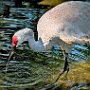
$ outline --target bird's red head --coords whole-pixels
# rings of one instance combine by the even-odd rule
[[[18,43],[18,39],[17,36],[13,36],[12,39],[12,46],[15,47],[16,47],[17,43]]]

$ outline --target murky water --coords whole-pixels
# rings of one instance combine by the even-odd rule
[[[7,63],[7,59],[12,46],[11,45],[11,38],[14,33],[19,29],[26,27],[32,28],[32,29],[36,30],[37,18],[38,18],[45,12],[45,10],[41,10],[33,9],[27,10],[19,9],[18,8],[17,13],[13,13],[12,18],[1,18],[0,20],[3,22],[0,22],[0,87],[4,88],[13,87],[25,88],[29,86],[37,85],[40,81],[43,81],[47,79],[47,78],[54,69],[53,67],[61,66],[61,67],[63,66],[58,64],[63,63],[62,59],[62,54],[61,50],[58,50],[58,46],[57,48],[56,46],[52,53],[35,53],[32,51],[30,49],[27,44],[28,43],[23,43],[23,45],[19,47],[17,51],[18,55],[15,56],[9,61],[8,66]],[[82,61],[89,60],[90,58],[90,45],[81,46],[79,45],[75,45],[75,48],[74,46],[70,55],[69,54],[70,58],[70,62],[75,61]],[[37,90],[33,87],[32,86],[32,90]],[[7,66],[7,71],[6,70],[6,64]],[[60,58],[61,60],[61,61],[59,60]],[[41,86],[39,85],[38,85],[39,87]],[[38,15],[38,17],[36,16]],[[38,11],[38,14],[37,13]]]

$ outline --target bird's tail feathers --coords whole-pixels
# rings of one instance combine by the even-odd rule
[[[86,35],[88,36],[83,36],[79,39],[83,44],[86,43],[90,43],[90,35]]]
[[[90,43],[90,37],[84,36],[79,38],[75,37],[74,38],[76,43],[85,44],[86,43]]]

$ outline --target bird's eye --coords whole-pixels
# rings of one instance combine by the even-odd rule
[[[12,46],[14,46],[14,48],[17,44],[18,40],[17,36],[13,36],[12,39]]]

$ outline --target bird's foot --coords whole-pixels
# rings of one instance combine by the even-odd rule
[[[60,76],[64,74],[66,71],[66,76],[68,74],[69,70],[69,66],[68,64],[66,68],[64,67],[62,71],[63,72],[60,72],[56,80],[55,79],[55,83],[59,80]]]
[[[68,55],[69,54],[64,52],[64,66],[62,71],[59,75],[55,81],[56,82],[57,82],[61,75],[65,73],[66,71],[68,74],[69,70],[69,65],[67,59]],[[66,75],[67,75],[67,74],[66,73]]]

